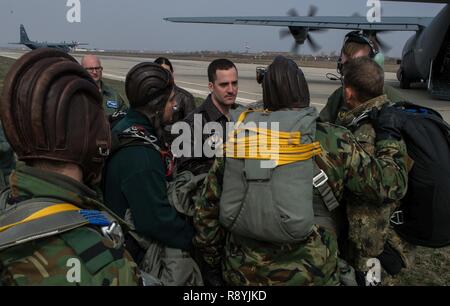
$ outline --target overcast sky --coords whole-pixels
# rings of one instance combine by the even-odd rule
[[[8,46],[7,42],[19,42],[19,23],[25,24],[30,39],[55,42],[76,40],[89,43],[89,48],[110,49],[165,51],[194,51],[199,50],[244,51],[247,42],[251,52],[266,51],[288,51],[294,41],[290,38],[279,40],[279,27],[184,24],[171,23],[163,21],[164,17],[221,16],[283,16],[291,8],[296,8],[300,15],[306,15],[310,4],[315,4],[319,9],[317,15],[328,16],[349,16],[356,12],[365,16],[367,11],[366,0],[232,0],[226,1],[204,0],[81,0],[81,23],[69,23],[66,19],[66,14],[69,9],[66,5],[67,0],[0,0],[0,46]],[[405,3],[383,2],[383,16],[435,16],[444,5],[441,4]],[[322,51],[327,53],[340,48],[345,32],[336,30],[330,30],[326,33],[314,34],[316,41],[323,47]],[[400,56],[403,45],[412,32],[405,33],[391,33],[380,36],[392,46],[390,56]],[[308,47],[302,47],[301,53],[312,53]]]

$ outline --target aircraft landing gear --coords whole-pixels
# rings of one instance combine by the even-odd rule
[[[399,69],[399,71],[397,73],[397,77],[400,82],[400,88],[405,89],[409,89],[410,87],[411,81],[404,77],[404,73],[403,70]]]

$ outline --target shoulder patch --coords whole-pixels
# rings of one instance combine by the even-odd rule
[[[108,100],[106,104],[108,108],[117,109],[119,105],[118,101],[114,100]]]

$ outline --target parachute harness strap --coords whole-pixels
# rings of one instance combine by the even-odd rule
[[[77,211],[81,210],[77,207],[73,205],[65,203],[61,203],[63,204],[57,204],[43,209],[38,211],[23,219],[17,222],[0,227],[0,233],[5,231],[15,226],[33,221],[39,219],[43,218],[47,216],[54,215],[62,212],[71,211]]]

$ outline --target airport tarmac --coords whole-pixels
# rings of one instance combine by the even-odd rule
[[[208,82],[207,77],[207,67],[210,62],[183,60],[171,60],[174,67],[176,84],[191,92],[196,96],[205,97],[209,92],[207,86]],[[320,111],[326,103],[328,96],[340,86],[340,82],[328,80],[326,76],[327,72],[337,74],[335,69],[313,68],[305,67],[303,70],[308,81],[312,104]],[[419,88],[420,84],[413,89],[403,90],[399,88],[399,84],[394,73],[385,73],[386,83],[396,88],[405,96],[406,100],[422,105],[430,107],[440,112],[446,121],[450,123],[450,101],[445,101],[432,99],[429,93],[424,88]],[[239,75],[239,90],[238,101],[244,104],[250,103],[262,99],[262,94],[261,86],[257,84],[255,78],[257,65],[253,64],[237,64]],[[124,80],[127,73],[132,67],[138,63],[145,61],[153,61],[153,58],[144,58],[113,56],[100,56],[104,68],[103,77],[119,80]],[[1,51],[0,56],[10,57],[16,59],[24,52],[6,52]],[[76,60],[80,60],[80,55],[75,55]]]

